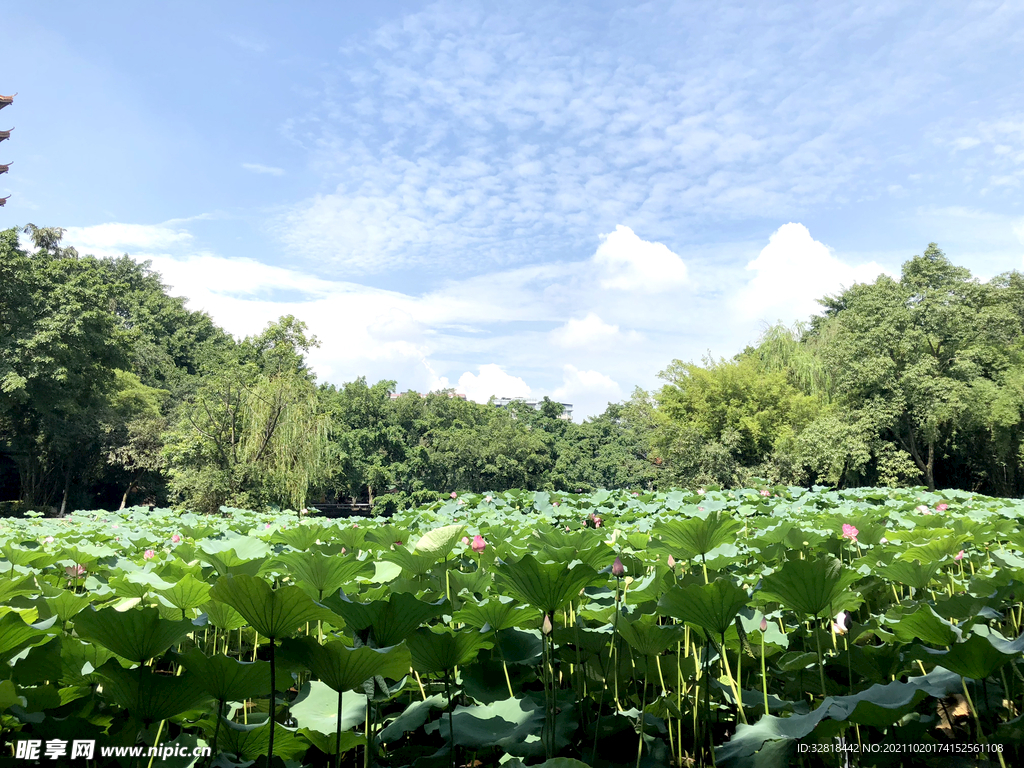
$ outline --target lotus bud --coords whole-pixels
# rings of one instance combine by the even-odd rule
[[[886,544],[888,543],[888,539],[884,537],[881,537],[879,541],[880,544]]]
[[[470,540],[468,536],[464,536],[461,540],[464,545],[469,546],[470,544]]]
[[[613,575],[617,578],[622,577],[625,573],[625,569],[620,557],[617,556],[612,566],[611,570]]]
[[[936,505],[936,511],[943,512],[949,509],[949,505],[946,503],[940,503]]]
[[[155,551],[152,549],[146,549],[143,556],[145,560],[149,560],[155,558]]]
[[[960,550],[954,559],[958,561],[962,560],[964,556],[964,550]]]
[[[54,537],[52,536],[47,536],[44,540],[45,545],[46,544],[50,544],[54,542]]]
[[[479,534],[476,534],[473,539],[471,546],[474,552],[479,554],[483,552],[487,546],[486,540]]]
[[[766,618],[763,617],[760,623],[760,630],[762,633],[766,632],[768,624]]]
[[[179,543],[181,540],[181,535],[176,533],[172,535],[171,539],[172,543]]]
[[[670,568],[674,568],[676,564],[676,561],[672,555],[670,554],[667,559],[667,563]]]
[[[550,635],[553,631],[553,625],[550,617],[546,612],[542,624],[542,633],[545,635]]]
[[[453,491],[450,494],[450,498],[455,499],[456,499],[458,495],[457,492]]]

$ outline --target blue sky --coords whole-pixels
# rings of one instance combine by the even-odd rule
[[[303,318],[322,342],[311,359],[322,380],[395,379],[402,390],[451,386],[472,396],[546,394],[575,403],[578,416],[592,415],[639,386],[650,388],[670,360],[732,355],[757,337],[766,322],[803,319],[816,309],[814,298],[898,267],[932,241],[983,278],[1024,266],[1024,5],[1018,2],[810,3],[432,3],[10,3],[4,3],[0,93],[20,92],[15,104],[0,112],[0,128],[16,127],[11,141],[0,144],[0,162],[15,161],[0,190],[13,196],[0,213],[0,226],[30,223],[68,227],[67,239],[85,252],[150,259],[171,287],[237,335],[252,334],[285,312]]]

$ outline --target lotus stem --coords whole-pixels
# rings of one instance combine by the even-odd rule
[[[342,707],[343,692],[339,690],[338,696],[335,748],[336,752],[335,768],[340,768],[341,762],[341,754],[340,749],[342,728],[343,706]]]
[[[274,749],[275,723],[276,699],[276,668],[275,645],[275,638],[269,637],[270,683],[269,722],[270,733],[269,731],[268,757],[267,762],[268,766],[272,765]]]

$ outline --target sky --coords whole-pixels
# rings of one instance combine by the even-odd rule
[[[321,381],[394,380],[399,391],[452,388],[473,398],[546,395],[573,404],[577,421],[662,381],[657,376],[674,360],[732,357],[773,323],[805,320],[818,310],[817,298],[898,270],[932,241],[983,280],[1024,265],[1024,4],[1020,2],[555,2],[267,2],[83,3],[9,0],[1,8],[0,94],[19,93],[13,105],[0,111],[0,129],[16,128],[0,149],[0,163],[15,162],[0,180],[0,226],[65,226],[65,241],[85,253],[149,260],[171,290],[237,336],[253,335],[285,313],[302,319],[321,342],[309,359]]]

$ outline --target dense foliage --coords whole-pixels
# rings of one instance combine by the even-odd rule
[[[721,492],[550,494],[543,491],[449,497],[387,519],[328,522],[290,514],[235,511],[224,517],[141,509],[0,521],[0,656],[8,671],[0,685],[0,721],[5,741],[94,738],[99,745],[211,745],[219,766],[269,764],[268,754],[291,765],[476,766],[661,766],[907,765],[1020,764],[1024,758],[1020,714],[1024,687],[1022,504],[956,491],[941,494],[869,488],[833,491],[778,487]],[[160,764],[190,766],[194,760],[171,757]]]
[[[654,393],[637,390],[631,399],[579,424],[561,420],[557,403],[502,408],[465,401],[448,392],[394,397],[396,382],[358,380],[337,386],[317,382],[305,362],[315,342],[298,319],[286,315],[258,335],[237,341],[168,293],[155,272],[134,260],[84,257],[61,245],[61,230],[27,227],[33,249],[24,250],[14,229],[0,233],[0,504],[19,509],[113,508],[131,503],[172,504],[200,512],[225,507],[298,509],[330,501],[368,501],[384,512],[433,498],[439,492],[492,492],[518,487],[561,492],[772,483],[952,487],[1006,496],[1024,495],[1022,324],[1024,320],[1024,277],[1015,272],[982,284],[932,246],[905,264],[900,279],[884,276],[822,300],[823,313],[794,328],[773,327],[753,346],[731,360],[673,361],[661,374],[666,383]]]

